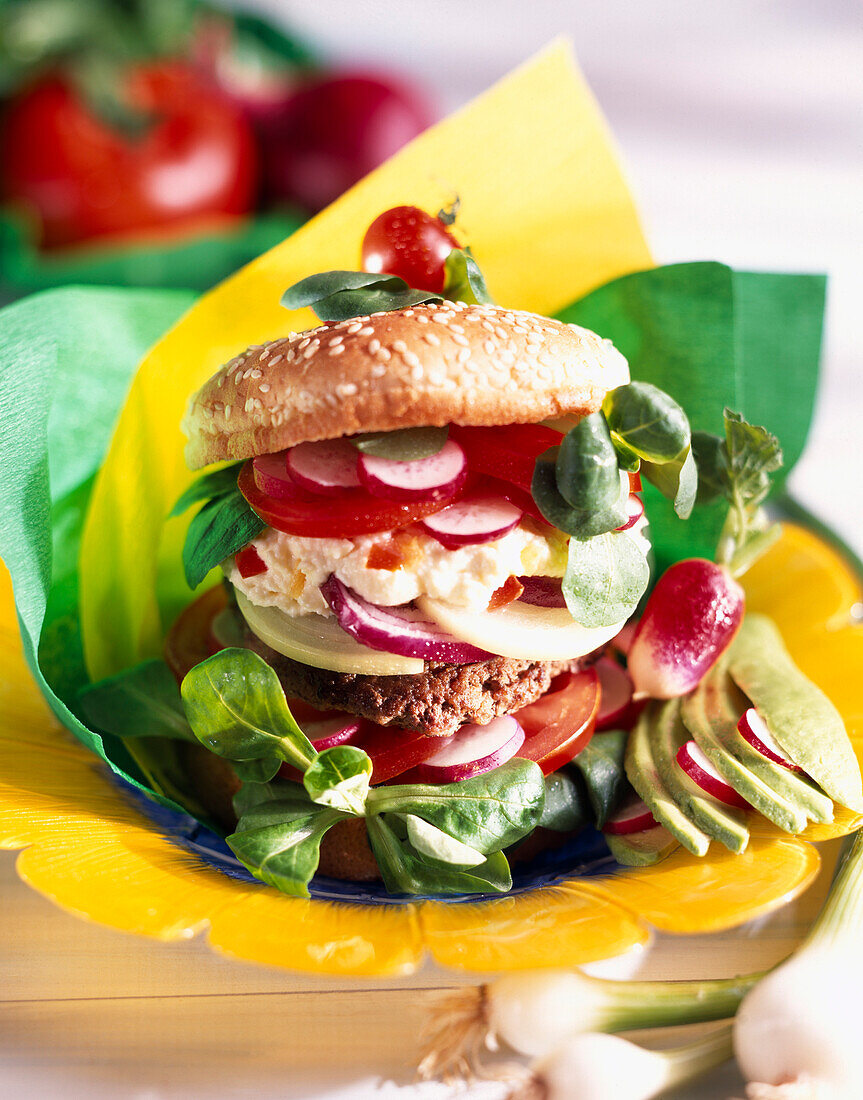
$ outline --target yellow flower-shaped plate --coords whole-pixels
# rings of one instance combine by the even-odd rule
[[[168,941],[206,933],[214,950],[233,956],[314,973],[360,976],[390,976],[414,973],[427,954],[444,966],[480,971],[581,964],[620,953],[646,940],[651,926],[670,933],[714,932],[768,913],[806,889],[819,869],[819,854],[808,841],[842,835],[857,827],[861,819],[841,810],[832,826],[813,826],[799,838],[788,837],[765,827],[739,857],[713,846],[702,860],[679,849],[656,867],[568,879],[511,897],[479,902],[427,901],[373,905],[288,898],[269,888],[234,879],[184,851],[133,804],[92,755],[72,741],[47,708],[22,658],[11,589],[4,575],[0,608],[0,846],[21,849],[16,868],[26,882],[67,910],[110,926]],[[863,677],[863,628],[851,624],[851,609],[863,599],[860,583],[842,557],[814,533],[789,523],[780,542],[750,573],[746,582],[748,605],[775,617],[797,662],[832,696],[842,712],[858,755],[863,757],[863,704],[858,687]]]

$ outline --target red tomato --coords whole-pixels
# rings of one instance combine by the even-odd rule
[[[255,484],[252,460],[243,466],[238,479],[239,489],[257,515],[269,526],[289,534],[312,537],[350,538],[358,535],[401,528],[440,510],[460,497],[464,491],[464,486],[445,501],[399,503],[372,496],[363,490],[349,490],[339,497],[321,497],[284,483],[285,496],[277,499],[264,495]]]
[[[131,106],[153,115],[142,133],[129,136],[97,117],[67,81],[60,77],[47,78],[11,101],[6,109],[0,142],[4,197],[32,210],[41,222],[42,244],[47,248],[75,244],[93,238],[141,234],[170,227],[201,228],[218,220],[247,213],[253,205],[256,182],[256,152],[250,126],[240,111],[181,64],[166,62],[133,69],[126,89]]]
[[[260,557],[256,549],[253,545],[250,544],[242,549],[235,555],[235,563],[241,577],[245,579],[267,572],[267,566]]]
[[[165,659],[178,681],[182,680],[192,667],[209,657],[221,647],[210,634],[212,619],[227,606],[227,597],[224,587],[220,584],[206,592],[185,608],[172,625],[165,639],[164,652]]]
[[[503,427],[471,427],[451,426],[450,435],[464,450],[471,470],[508,481],[530,492],[536,459],[546,450],[559,444],[562,437],[561,433],[541,425],[523,424]]]
[[[592,738],[600,704],[600,685],[596,671],[591,668],[575,673],[568,673],[558,679],[551,690],[534,703],[515,712],[514,716],[525,730],[526,739],[516,756],[537,762],[546,776],[572,760]]]
[[[439,219],[414,206],[400,206],[386,211],[377,217],[368,228],[362,242],[362,267],[367,272],[383,272],[400,277],[412,287],[436,293],[442,292],[445,280],[445,262],[452,249],[461,247]]]

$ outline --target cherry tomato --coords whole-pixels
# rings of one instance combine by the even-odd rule
[[[239,489],[257,515],[269,526],[289,534],[326,538],[348,538],[363,534],[398,529],[436,512],[461,497],[464,486],[446,500],[400,503],[373,496],[363,490],[349,490],[339,497],[321,497],[284,483],[285,495],[277,499],[264,495],[255,483],[252,460],[243,466],[238,479]]]
[[[452,249],[461,247],[439,219],[414,206],[400,206],[386,211],[377,217],[368,228],[362,242],[362,265],[364,270],[371,272],[382,272],[400,277],[412,287],[436,293],[442,292],[445,280],[445,262]]]
[[[575,673],[567,673],[557,679],[551,690],[534,703],[515,712],[514,716],[524,728],[526,739],[516,756],[537,762],[547,776],[571,760],[586,746],[593,734],[600,705],[601,695],[598,674],[591,668]]]
[[[450,436],[460,444],[465,452],[470,470],[509,481],[530,493],[536,459],[545,451],[559,444],[562,437],[561,433],[541,425],[521,424],[502,427],[471,427],[451,426]]]
[[[275,201],[295,203],[314,213],[338,197],[428,126],[432,116],[416,90],[386,78],[357,73],[344,73],[311,77],[279,110],[257,118],[257,130],[264,163],[264,178],[267,197]]]
[[[128,135],[97,117],[67,80],[50,76],[9,102],[4,117],[0,143],[4,197],[31,211],[41,223],[41,243],[48,248],[66,246],[95,238],[125,236],[181,227],[187,232],[247,213],[252,208],[256,183],[256,153],[251,126],[238,109],[181,63],[162,61],[130,70],[126,91],[131,105],[153,116],[140,134]]]

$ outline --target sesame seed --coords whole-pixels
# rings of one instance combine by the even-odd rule
[[[380,340],[376,338],[370,341],[368,347],[369,353],[373,355],[377,353],[381,346]]]
[[[439,312],[432,315],[432,321],[438,323],[443,324],[447,324],[449,319],[453,315]]]
[[[452,336],[453,341],[457,344],[465,348],[469,347],[470,342],[467,337],[462,334],[456,333],[454,332]]]
[[[267,383],[261,383],[259,386],[259,391],[262,393],[268,393],[270,390],[270,385]]]
[[[487,331],[493,334],[495,331],[495,326],[491,322],[487,320],[482,320],[482,327]]]
[[[427,314],[421,313],[417,313],[416,316],[417,322],[426,326],[429,322],[429,318]]]
[[[311,341],[311,337],[306,337],[300,342],[298,346],[298,350],[303,350],[309,345]]]
[[[331,349],[331,356],[337,356],[345,351],[345,344],[341,344]]]
[[[358,335],[365,336],[370,336],[374,335],[374,327],[366,325],[360,329]]]
[[[281,354],[277,354],[270,359],[269,366],[274,366],[283,360],[284,356]]]
[[[393,342],[393,350],[403,355],[407,350],[407,346],[404,340],[398,339]]]
[[[415,353],[409,351],[404,353],[403,357],[405,362],[408,366],[415,367],[419,365],[420,361],[418,357]]]
[[[489,339],[484,342],[483,347],[487,354],[492,355],[495,351],[496,346],[494,340]]]
[[[418,363],[412,367],[411,376],[414,381],[420,381],[423,377],[424,371],[423,367],[421,363]]]
[[[336,393],[342,397],[347,397],[355,395],[358,391],[358,388],[356,384],[351,382],[352,383],[341,383],[336,388]]]
[[[387,367],[383,364],[379,363],[372,366],[370,374],[374,378],[382,378],[387,372]]]
[[[471,352],[469,347],[464,347],[460,349],[457,358],[458,362],[463,364],[469,361],[471,357]]]
[[[408,309],[404,311],[403,316],[407,318],[413,317],[415,314],[414,310],[410,309]]]
[[[346,332],[351,335],[355,334],[359,332],[363,326],[361,322],[354,322],[347,327]]]
[[[343,341],[344,337],[341,335],[335,337],[329,341],[328,346],[331,348],[339,346]]]
[[[431,331],[424,333],[424,340],[432,346],[439,347],[441,343],[440,339],[437,334]]]
[[[464,336],[464,329],[462,325],[456,324],[451,324],[450,327],[451,331],[460,335]]]
[[[390,350],[384,347],[381,347],[376,354],[376,357],[380,360],[385,363],[389,362],[391,359],[391,354]]]
[[[437,386],[442,386],[446,376],[441,370],[433,370],[429,372],[428,379],[431,384]]]
[[[229,404],[224,406],[224,414],[225,420],[231,419],[230,418],[232,410],[232,406]]]

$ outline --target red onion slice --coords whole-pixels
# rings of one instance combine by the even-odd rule
[[[357,467],[360,483],[373,495],[387,499],[409,501],[427,501],[446,500],[455,494],[465,482],[468,472],[467,462],[462,448],[452,440],[448,440],[439,452],[426,458],[413,461],[398,461],[365,454],[360,455]]]
[[[459,640],[423,618],[419,611],[407,607],[392,608],[371,604],[345,585],[333,574],[321,587],[321,592],[334,613],[340,627],[357,641],[370,648],[403,656],[454,664],[465,664],[488,660],[493,654]]]
[[[566,608],[566,603],[562,590],[562,582],[560,578],[556,578],[541,576],[524,576],[517,578],[523,587],[523,592],[519,597],[519,601],[535,606],[547,608]]]
[[[615,530],[618,532],[626,531],[634,527],[644,514],[644,506],[641,498],[634,494],[630,494],[627,503],[627,513],[628,517],[627,522]]]
[[[422,781],[440,784],[461,781],[486,772],[498,767],[516,755],[525,740],[525,733],[516,719],[510,715],[494,719],[486,725],[464,725],[440,750],[417,766],[417,777]]]
[[[420,526],[447,549],[457,549],[463,546],[479,544],[499,539],[515,528],[522,518],[523,511],[511,503],[498,497],[488,496],[459,501],[422,520]]]
[[[324,495],[339,495],[347,489],[358,488],[360,484],[357,470],[358,457],[356,448],[345,439],[334,439],[298,444],[287,451],[286,470],[293,482],[308,491]]]

